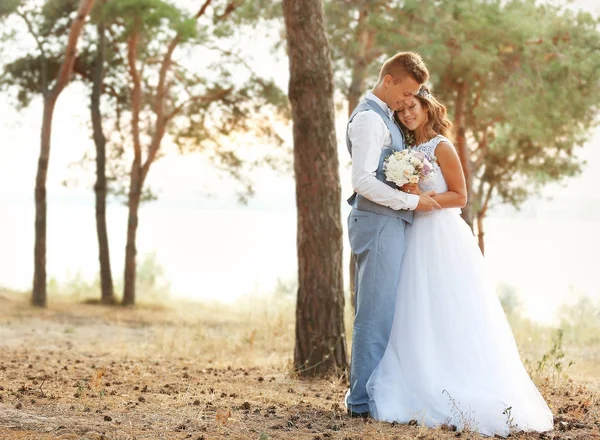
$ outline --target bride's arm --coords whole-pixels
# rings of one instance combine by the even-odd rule
[[[467,193],[465,179],[461,164],[457,153],[454,147],[447,142],[440,142],[435,151],[436,158],[448,187],[448,191],[437,195],[433,197],[443,208],[463,208],[467,202]]]

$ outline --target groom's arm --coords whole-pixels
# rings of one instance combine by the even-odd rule
[[[378,180],[376,176],[382,149],[391,134],[385,124],[376,113],[369,111],[364,111],[357,114],[349,125],[348,133],[352,146],[352,185],[355,192],[376,203],[397,210],[414,210],[419,202],[419,196],[405,193],[395,189]]]

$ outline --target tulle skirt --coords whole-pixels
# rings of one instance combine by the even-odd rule
[[[413,225],[407,228],[407,247],[402,269],[393,325],[389,342],[383,358],[367,383],[371,416],[379,420],[405,423],[414,420],[423,425],[434,427],[445,423],[486,435],[505,435],[517,431],[550,431],[553,427],[552,413],[523,366],[514,338],[497,295],[486,279],[484,260],[471,232],[456,210],[447,209],[428,214],[417,214]]]

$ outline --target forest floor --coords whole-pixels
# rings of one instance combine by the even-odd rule
[[[294,334],[293,305],[290,300],[256,301],[233,306],[183,302],[165,306],[110,307],[52,298],[48,309],[40,310],[30,307],[25,296],[0,290],[0,439],[70,440],[131,439],[253,439],[257,440],[280,439],[473,439],[482,437],[472,433],[351,419],[344,413],[343,398],[347,387],[346,378],[334,376],[327,379],[301,380],[293,372],[291,361]],[[581,367],[571,370],[568,379],[557,367],[533,378],[555,414],[555,430],[546,434],[515,434],[512,439],[600,440],[600,393],[598,369],[600,350],[587,348],[578,355],[566,351]],[[566,359],[558,356],[558,363]]]

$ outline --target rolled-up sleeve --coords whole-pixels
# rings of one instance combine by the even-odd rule
[[[390,135],[387,127],[379,115],[371,111],[364,111],[357,114],[349,125],[348,133],[352,146],[352,185],[355,192],[376,203],[397,210],[412,210],[416,209],[419,199],[418,195],[411,195],[393,188],[380,181],[376,177],[376,172],[378,167],[382,149]]]

